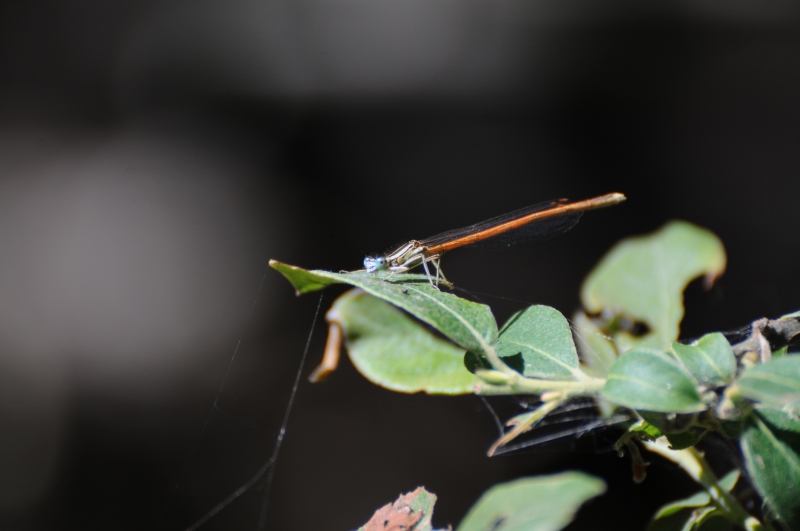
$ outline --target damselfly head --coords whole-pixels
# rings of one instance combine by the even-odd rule
[[[371,273],[372,272],[386,269],[388,266],[388,262],[386,258],[382,256],[372,257],[367,256],[364,260],[364,266],[367,272]]]

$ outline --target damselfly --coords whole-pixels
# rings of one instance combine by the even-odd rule
[[[466,227],[445,232],[423,240],[412,240],[390,253],[380,256],[369,256],[364,259],[365,270],[369,273],[386,270],[390,272],[384,279],[410,270],[421,265],[424,269],[431,285],[438,289],[440,279],[449,284],[441,270],[440,263],[441,256],[446,252],[464,246],[472,245],[488,248],[503,248],[517,243],[545,239],[569,230],[576,224],[585,211],[611,206],[626,200],[625,194],[611,193],[582,201],[570,202],[566,199],[559,199],[530,206]],[[435,277],[431,275],[428,266],[429,262],[435,269]]]

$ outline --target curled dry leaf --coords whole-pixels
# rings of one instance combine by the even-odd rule
[[[419,486],[416,490],[399,496],[397,500],[382,507],[375,512],[372,517],[359,531],[426,531],[431,529],[430,524],[431,514],[436,497]]]

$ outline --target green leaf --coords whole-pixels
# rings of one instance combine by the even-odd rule
[[[580,358],[583,363],[583,370],[591,376],[599,378],[606,378],[609,369],[617,359],[617,352],[613,343],[609,338],[585,313],[579,311],[574,313],[573,318],[574,325],[573,332],[577,348],[580,353]]]
[[[789,529],[800,529],[800,497],[797,492],[800,481],[800,421],[784,412],[764,408],[751,414],[740,442],[747,470],[754,485],[760,494],[780,518],[785,522]]]
[[[422,487],[400,496],[395,502],[388,504],[376,511],[368,523],[359,528],[358,531],[383,531],[387,529],[395,530],[404,529],[419,531],[433,531],[431,521],[434,508],[437,497]]]
[[[274,269],[281,273],[293,286],[298,296],[304,294],[323,289],[330,285],[340,283],[338,280],[315,274],[315,273],[304,269],[274,260],[270,260],[269,265]]]
[[[740,395],[758,402],[766,406],[792,412],[796,415],[800,414],[800,355],[785,355],[765,363],[754,366],[744,371],[738,382]]]
[[[758,410],[760,417],[776,429],[786,433],[789,436],[793,437],[795,436],[800,437],[800,419],[796,416],[790,413],[770,408],[763,407]]]
[[[646,440],[654,440],[663,435],[663,431],[656,426],[643,419],[641,419],[628,428],[627,433],[635,435]]]
[[[654,519],[660,519],[671,515],[682,509],[689,508],[695,508],[707,506],[711,500],[710,496],[707,492],[701,491],[689,497],[665,505],[660,508],[654,517]]]
[[[349,284],[400,308],[433,327],[457,344],[469,351],[483,353],[487,347],[494,344],[497,339],[497,325],[488,306],[469,301],[433,288],[425,275],[406,274],[393,276],[390,281],[383,278],[388,274],[384,271],[373,273],[360,272],[346,273],[336,273],[318,270],[310,271],[271,260],[270,266],[282,273],[294,286],[299,294],[320,289],[331,284],[338,283]]]
[[[704,274],[709,282],[725,270],[726,256],[722,243],[715,235],[707,230],[685,222],[672,221],[653,234],[626,239],[617,244],[600,262],[585,280],[581,293],[582,305],[592,315],[608,310],[638,322],[645,322],[650,332],[637,338],[624,331],[618,331],[614,339],[622,348],[647,347],[667,350],[672,342],[678,338],[680,322],[683,316],[682,292],[691,280]]]
[[[645,421],[651,424],[659,430],[665,435],[677,434],[686,432],[696,424],[697,418],[697,413],[676,413],[672,412],[666,413],[640,410],[638,413]]]
[[[608,379],[601,393],[610,402],[632,409],[659,412],[689,413],[704,410],[705,406],[699,392],[695,381],[679,366],[668,357],[660,352],[640,349],[630,351],[621,356],[610,369]]]
[[[780,357],[784,356],[788,354],[788,345],[786,345],[772,352],[772,356],[773,358]]]
[[[514,315],[501,329],[496,349],[499,356],[506,357],[521,355],[523,362],[523,375],[527,377],[535,377],[553,379],[572,379],[579,371],[577,354],[568,322],[560,312],[548,306],[534,305]]]
[[[411,393],[422,391],[432,394],[469,394],[480,380],[466,369],[463,362],[465,352],[451,343],[439,338],[393,306],[358,289],[352,289],[338,298],[327,315],[327,320],[339,323],[344,332],[345,342],[350,358],[360,373],[373,383],[395,391]]]
[[[689,345],[673,343],[672,351],[678,360],[694,377],[697,381],[711,387],[717,387],[728,383],[733,379],[736,369],[736,360],[731,347],[724,335],[719,332],[705,335],[697,341]]]
[[[497,485],[486,492],[471,509],[458,527],[456,531],[553,531],[561,529],[571,522],[580,506],[588,500],[605,492],[605,483],[600,479],[577,472],[568,472],[554,475],[526,478]]]
[[[707,492],[701,491],[689,497],[662,506],[653,518],[654,523],[647,527],[647,531],[665,531],[675,529],[690,529],[702,526],[703,522],[713,515],[712,512],[717,509],[711,505],[711,497]],[[717,483],[727,492],[731,492],[739,477],[739,469],[734,469]],[[694,510],[708,506],[711,511],[698,511]],[[654,522],[659,520],[667,520],[657,525]]]
[[[727,437],[730,439],[739,439],[744,429],[744,418],[741,416],[730,420],[718,419],[720,431]]]
[[[694,446],[700,439],[696,433],[692,431],[683,431],[685,432],[671,433],[665,435],[669,442],[671,450],[682,450]]]
[[[697,516],[694,529],[696,531],[729,531],[731,528],[730,521],[725,517],[724,512],[714,507],[709,507],[708,510],[704,510]]]
[[[653,521],[646,529],[646,531],[729,531],[730,527],[730,522],[722,516],[722,512],[715,507],[711,506],[699,508],[683,508],[667,516]]]
[[[721,479],[717,483],[727,492],[731,492],[740,478],[740,471],[738,468],[734,468]]]

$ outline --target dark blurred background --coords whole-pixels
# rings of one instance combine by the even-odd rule
[[[120,1],[5,2],[0,7],[0,528],[19,530],[185,529],[253,475],[271,452],[318,300],[313,294],[296,300],[288,284],[266,266],[269,257],[314,268],[357,269],[364,255],[555,197],[583,198],[618,190],[630,198],[620,207],[588,214],[576,228],[558,239],[502,253],[455,252],[444,260],[448,278],[493,304],[501,321],[525,302],[549,304],[569,315],[577,308],[580,281],[607,249],[621,237],[653,231],[669,219],[685,219],[709,228],[722,238],[730,255],[728,272],[711,292],[689,286],[684,336],[731,328],[800,308],[798,221],[800,168],[800,7],[783,1],[598,2],[565,0],[483,2],[470,0]],[[579,468],[606,478],[610,492],[585,507],[573,529],[641,529],[657,506],[695,489],[679,472],[657,459],[644,485],[632,485],[629,460],[612,453],[601,434],[489,460],[484,453],[498,433],[481,399],[398,395],[368,384],[345,360],[342,369],[321,385],[301,384],[270,494],[269,530],[354,529],[397,495],[422,485],[439,495],[434,524],[456,524],[483,490],[497,482],[531,474]],[[263,480],[200,529],[257,529]],[[320,316],[305,375],[321,355],[326,330]],[[492,402],[506,417],[517,411],[512,399]],[[322,303],[323,313],[340,290],[330,289]]]

